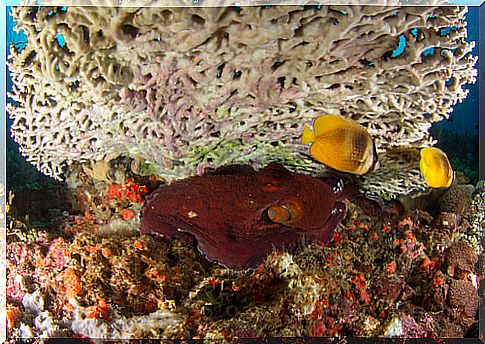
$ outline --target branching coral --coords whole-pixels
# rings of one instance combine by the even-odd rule
[[[193,174],[199,164],[251,163],[257,168],[277,159],[293,167],[314,171],[325,168],[307,157],[307,148],[299,143],[302,127],[321,113],[339,114],[354,119],[366,127],[374,138],[383,162],[381,170],[363,182],[365,188],[382,192],[382,186],[376,180],[385,179],[390,188],[386,193],[391,194],[422,188],[416,161],[410,165],[401,151],[434,144],[427,131],[432,123],[448,117],[454,105],[468,94],[462,85],[476,81],[475,59],[469,55],[473,44],[466,42],[465,8],[453,7],[349,6],[319,6],[213,7],[209,8],[15,7],[12,12],[18,28],[27,32],[25,49],[13,52],[8,62],[15,86],[11,96],[16,103],[8,108],[13,120],[12,135],[29,161],[45,174],[61,179],[64,163],[111,159],[121,155],[144,159],[157,167],[160,175],[169,179]],[[398,52],[403,42],[406,46],[402,54]]]

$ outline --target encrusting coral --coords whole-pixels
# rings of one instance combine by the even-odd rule
[[[437,241],[433,235],[437,230],[433,221],[421,222],[422,214],[417,209],[404,213],[393,207],[378,216],[365,214],[359,206],[348,203],[348,215],[335,230],[332,240],[326,244],[317,241],[307,245],[299,245],[289,252],[283,249],[272,252],[254,269],[234,270],[209,262],[195,249],[178,241],[160,242],[148,236],[115,232],[108,236],[100,231],[110,214],[114,221],[134,222],[134,219],[118,220],[118,214],[138,203],[138,193],[132,196],[133,189],[143,192],[144,186],[124,175],[125,184],[119,180],[75,207],[84,216],[67,214],[59,235],[40,230],[15,218],[15,212],[9,206],[7,216],[7,301],[8,329],[10,337],[71,337],[112,339],[145,338],[172,339],[225,339],[292,336],[424,337],[475,336],[479,284],[484,272],[477,262],[477,249],[457,234],[475,235],[476,221],[483,221],[485,193],[477,193],[455,229]],[[478,215],[474,217],[467,215],[470,211]],[[92,190],[89,184],[84,190]]]
[[[474,44],[466,42],[466,7],[444,6],[401,7],[391,6],[286,6],[186,8],[43,7],[21,6],[11,8],[18,27],[26,32],[26,46],[22,49],[14,48],[8,62],[14,84],[9,111],[13,122],[11,131],[24,156],[42,172],[58,179],[62,178],[64,166],[78,162],[110,160],[123,155],[142,161],[167,179],[193,175],[202,164],[250,163],[257,169],[277,159],[288,167],[312,171],[323,170],[323,166],[308,157],[307,148],[300,143],[302,128],[323,113],[338,114],[356,121],[365,127],[374,139],[383,166],[371,176],[363,179],[363,188],[388,195],[422,189],[425,185],[419,173],[416,149],[434,143],[428,132],[432,123],[448,117],[454,105],[468,95],[463,85],[476,81],[475,58],[468,55]]]
[[[465,242],[461,241],[450,246],[446,252],[445,260],[448,267],[448,274],[453,275],[457,272],[469,273],[475,270],[475,267],[478,261],[478,256],[474,248]]]

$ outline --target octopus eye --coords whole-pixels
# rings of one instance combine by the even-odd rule
[[[291,216],[290,210],[286,208],[287,207],[277,205],[273,205],[268,208],[268,217],[269,217],[271,221],[284,224],[288,222],[290,220]]]
[[[278,204],[270,206],[267,211],[267,215],[269,219],[274,222],[282,224],[282,225],[294,228],[301,226],[301,222],[303,215],[303,209],[300,201],[293,199],[288,199],[282,204]]]

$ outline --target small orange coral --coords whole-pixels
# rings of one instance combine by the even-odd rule
[[[386,265],[385,269],[388,274],[394,274],[396,269],[397,264],[395,263],[397,262],[394,261],[390,262],[390,263]]]
[[[406,218],[402,220],[398,223],[398,228],[401,229],[414,229],[414,225],[412,221],[408,218]]]
[[[12,330],[15,324],[16,319],[21,315],[21,312],[19,308],[17,307],[8,307],[7,305],[6,310],[6,322],[7,328],[8,330]]]
[[[128,200],[132,203],[138,202],[139,203],[143,202],[143,198],[142,196],[148,193],[148,189],[146,186],[140,185],[136,183],[132,180],[128,178],[125,184],[121,185],[115,184],[110,184],[107,194],[108,199],[116,199],[120,201]]]
[[[127,220],[132,219],[135,217],[135,214],[133,210],[129,209],[123,209],[121,213],[123,220]]]
[[[433,288],[437,288],[439,286],[444,284],[445,282],[444,278],[442,276],[438,275],[436,275],[433,280],[432,283]]]
[[[67,299],[69,299],[76,298],[78,294],[82,291],[79,278],[73,268],[68,268],[63,272],[64,286],[66,291],[66,295]]]
[[[324,335],[326,331],[326,327],[323,321],[319,320],[321,321],[317,321],[312,327],[312,336],[315,337],[320,337]]]
[[[352,278],[352,281],[359,290],[360,301],[361,300],[367,305],[371,302],[370,298],[366,290],[366,279],[364,275],[364,274],[359,272],[357,275]]]
[[[111,319],[109,315],[110,311],[106,301],[106,299],[99,297],[98,300],[98,305],[89,307],[87,313],[87,317],[89,318],[104,319],[104,320],[111,321]]]
[[[107,258],[111,256],[112,254],[112,250],[108,248],[103,248],[102,247],[101,252],[103,256],[103,257]]]

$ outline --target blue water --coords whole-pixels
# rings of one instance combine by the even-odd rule
[[[452,114],[449,120],[445,120],[435,124],[435,127],[464,134],[478,135],[479,115],[479,91],[478,78],[476,83],[471,85],[467,85],[466,89],[470,90],[469,95],[465,101],[456,105]],[[468,41],[473,41],[477,42],[472,52],[473,56],[478,56],[479,24],[478,7],[469,7],[469,12],[467,13],[468,31]]]
[[[477,83],[464,86],[470,91],[466,100],[456,105],[449,119],[434,124],[430,131],[432,136],[439,141],[436,146],[442,149],[448,156],[454,170],[462,172],[468,178],[470,183],[475,184],[479,178],[479,85],[477,76]],[[468,40],[477,42],[472,52],[473,56],[479,56],[478,46],[479,36],[479,11],[478,7],[469,7],[469,11],[467,15],[468,29]]]

